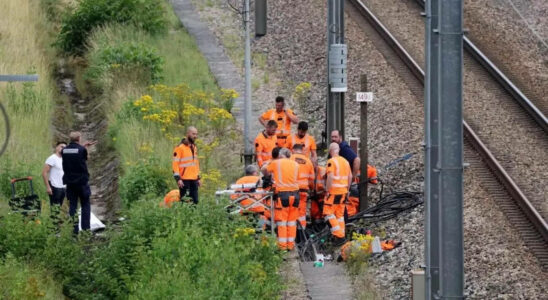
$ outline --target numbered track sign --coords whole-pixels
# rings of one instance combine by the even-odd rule
[[[371,92],[356,92],[356,101],[359,102],[372,102],[373,100],[373,93]]]

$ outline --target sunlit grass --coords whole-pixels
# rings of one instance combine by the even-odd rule
[[[51,119],[55,93],[54,89],[55,85],[51,75],[52,66],[55,62],[48,25],[45,14],[41,11],[40,2],[35,0],[1,0],[0,9],[3,13],[0,19],[0,74],[20,74],[35,73],[39,75],[39,81],[35,83],[0,83],[0,101],[7,109],[11,125],[11,138],[6,153],[0,157],[0,174],[11,171],[6,169],[6,164],[13,164],[17,162],[23,162],[29,175],[35,177],[35,187],[41,196],[45,195],[44,188],[39,175],[45,160],[52,150]],[[5,139],[4,119],[0,117],[0,141]],[[6,198],[9,196],[4,194],[0,198]],[[10,183],[2,182],[3,186]]]

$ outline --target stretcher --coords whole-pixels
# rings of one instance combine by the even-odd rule
[[[273,193],[269,191],[259,190],[255,190],[257,184],[251,183],[249,184],[234,184],[230,186],[230,189],[224,190],[216,191],[216,203],[219,204],[222,198],[228,198],[228,203],[225,207],[230,214],[237,214],[255,207],[261,207],[270,212],[270,219],[271,233],[275,236],[274,208]],[[245,205],[242,202],[246,200],[250,200],[251,204]],[[244,192],[241,190],[254,190],[249,192]]]

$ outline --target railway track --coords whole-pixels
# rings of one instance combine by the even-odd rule
[[[489,135],[497,123],[485,125],[482,119],[473,113],[467,114],[465,110],[465,119],[463,123],[465,139],[464,155],[474,172],[479,175],[482,184],[494,198],[511,223],[516,228],[531,251],[537,258],[544,270],[548,270],[548,226],[546,222],[546,216],[539,212],[545,200],[542,192],[538,193],[530,192],[536,200],[532,201],[523,190],[523,179],[517,181],[513,179],[521,173],[513,167],[517,156],[516,150],[512,148],[521,146],[505,144],[507,148],[501,148],[495,137]],[[502,105],[495,105],[494,109],[483,113],[497,113],[496,108],[509,111],[516,117],[512,120],[519,129],[530,134],[526,139],[534,150],[538,145],[540,158],[546,160],[545,152],[547,143],[546,132],[546,118],[523,93],[518,90],[480,51],[470,41],[464,42],[468,44],[465,48],[469,53],[465,55],[465,64],[478,76],[492,94],[507,101]],[[418,63],[363,2],[359,0],[347,0],[351,4],[346,12],[364,21],[358,23],[390,64],[418,98],[423,98],[424,72]],[[414,0],[419,4],[423,0]],[[540,178],[540,184],[546,179]],[[532,188],[526,185],[526,191]],[[515,172],[508,172],[508,167]],[[479,61],[480,65],[473,60]]]

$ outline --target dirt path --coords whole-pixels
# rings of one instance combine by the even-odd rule
[[[91,199],[91,210],[100,220],[107,221],[113,219],[119,207],[118,188],[119,164],[119,160],[114,150],[109,148],[105,138],[108,125],[105,115],[103,104],[99,99],[84,97],[78,90],[74,78],[74,74],[71,67],[65,60],[61,60],[57,68],[56,75],[56,80],[60,95],[68,97],[71,108],[64,107],[58,108],[66,112],[72,111],[74,121],[71,128],[60,128],[54,124],[55,138],[61,140],[68,140],[68,133],[73,130],[81,131],[83,136],[83,141],[90,140],[98,141],[97,145],[90,147],[90,158],[88,162],[88,166],[90,174],[90,185],[92,194]]]

